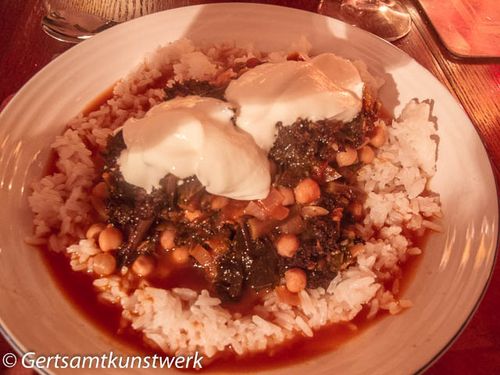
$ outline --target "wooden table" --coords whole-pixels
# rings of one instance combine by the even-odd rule
[[[393,44],[409,54],[439,79],[459,101],[469,116],[481,137],[490,156],[497,181],[500,176],[500,70],[499,61],[484,60],[461,60],[455,58],[445,50],[417,3],[411,0],[400,1],[407,6],[413,21],[412,30],[409,35]],[[45,12],[42,0],[5,0],[0,3],[0,97],[0,102],[9,98],[40,69],[71,46],[47,37],[40,28],[40,21]],[[457,374],[489,374],[500,368],[500,319],[496,318],[500,309],[500,266],[498,263],[488,291],[476,314],[469,325],[452,347],[427,373],[432,374],[452,373]],[[311,11],[317,11],[321,0],[272,0],[259,2],[288,6]],[[160,1],[163,8],[171,8],[214,1],[186,0],[135,0],[151,4]],[[0,339],[0,356],[10,350],[7,344]],[[16,369],[16,373],[26,373],[21,369]],[[89,3],[100,4],[94,0]]]

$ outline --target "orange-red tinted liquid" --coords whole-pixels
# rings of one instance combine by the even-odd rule
[[[397,319],[397,316],[391,317],[383,313],[374,319],[368,320],[365,312],[361,312],[350,324],[334,324],[316,331],[313,338],[299,337],[267,352],[237,357],[230,351],[222,353],[210,362],[203,360],[204,371],[244,372],[250,372],[258,370],[286,366],[310,359],[339,347],[343,343],[368,328],[382,318]],[[83,272],[72,271],[68,260],[64,255],[41,249],[48,268],[67,300],[74,304],[83,315],[97,326],[106,334],[119,339],[137,353],[152,354],[156,352],[146,346],[140,333],[134,331],[130,328],[121,328],[121,308],[98,300],[98,294],[92,284],[94,278],[90,275]],[[179,272],[169,277],[168,285],[160,285],[165,287],[181,285],[197,289],[203,286],[205,282],[202,275],[195,276],[190,272]],[[403,266],[403,276],[399,293],[403,294],[406,287],[413,278],[414,273],[420,262],[421,256],[412,256]],[[242,305],[240,310],[236,306],[230,309],[243,311],[248,308]],[[357,329],[353,329],[353,323]]]
[[[313,338],[308,338],[301,336],[265,352],[237,357],[230,351],[224,352],[209,361],[205,359],[203,363],[204,367],[204,372],[221,371],[229,373],[238,372],[252,372],[256,370],[287,366],[310,359],[339,347],[343,343],[366,329],[379,320],[385,318],[388,314],[381,313],[374,319],[366,320],[366,312],[362,311],[350,324],[333,324],[316,331]],[[141,334],[121,325],[121,308],[99,300],[98,295],[92,284],[94,278],[90,275],[83,272],[73,272],[65,255],[55,253],[42,248],[41,250],[46,264],[57,284],[68,301],[74,304],[83,315],[91,321],[105,333],[115,338],[117,337],[137,353],[146,354],[154,354],[154,350],[149,348],[144,342]],[[150,280],[154,286],[170,289],[175,286],[181,286],[199,290],[206,287],[206,282],[202,274],[197,274],[196,268],[192,268],[187,272],[180,270],[169,275],[167,279]],[[400,295],[404,294],[405,288],[411,281],[422,256],[413,256],[402,266],[403,276],[400,285]],[[238,305],[227,306],[230,310],[242,313],[250,311],[257,298],[251,295]],[[94,100],[83,113],[88,113],[92,110],[97,108],[111,96],[112,92],[110,88]],[[423,245],[424,239],[412,238],[415,246]],[[53,160],[48,167],[49,172],[54,168]],[[397,317],[386,317],[390,319],[397,319]]]

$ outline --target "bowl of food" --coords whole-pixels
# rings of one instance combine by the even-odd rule
[[[132,371],[151,369],[150,358],[183,357],[180,366],[217,372],[288,372],[413,373],[425,369],[453,340],[474,313],[493,269],[498,231],[497,196],[492,171],[480,139],[460,106],[436,79],[407,55],[372,35],[323,16],[280,7],[243,4],[218,4],[183,8],[147,16],[113,28],[69,50],[37,74],[14,98],[0,116],[2,143],[0,165],[3,200],[0,275],[0,315],[2,331],[27,364],[42,357],[37,366],[47,373],[64,372],[64,361],[43,362],[44,355],[60,355],[69,361],[77,356],[136,358]]]

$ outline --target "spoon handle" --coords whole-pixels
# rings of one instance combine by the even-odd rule
[[[55,39],[63,42],[75,44],[87,39],[100,32],[119,23],[103,19],[99,17],[83,13],[74,15],[72,13],[71,17],[66,17],[58,13],[52,12],[43,17],[41,21],[42,29],[45,33]]]

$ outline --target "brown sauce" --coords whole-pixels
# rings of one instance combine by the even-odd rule
[[[83,115],[86,116],[90,114],[92,112],[99,109],[103,104],[113,97],[113,91],[115,84],[114,84],[108,88],[101,93],[90,102],[86,105],[82,112]]]
[[[140,336],[138,333],[135,338],[132,332],[122,332],[120,325],[121,321],[121,308],[112,304],[101,302],[92,283],[94,279],[92,275],[82,272],[76,272],[72,270],[68,259],[64,254],[51,251],[45,248],[40,248],[44,261],[54,280],[65,298],[72,303],[74,307],[101,330],[106,334],[111,335],[115,337],[117,332],[124,333],[124,335],[120,335],[121,340],[135,346],[140,341]]]
[[[404,298],[405,293],[411,284],[415,277],[417,271],[422,261],[427,242],[430,234],[430,230],[427,230],[423,236],[419,237],[413,234],[412,232],[404,233],[405,237],[412,242],[412,246],[417,247],[421,249],[423,253],[419,255],[410,255],[404,264],[403,263],[400,267],[402,271],[402,277],[399,281],[399,297]]]
[[[261,353],[249,354],[238,357],[233,352],[228,350],[209,360],[205,358],[203,362],[203,372],[253,372],[259,370],[288,366],[311,359],[336,349],[348,340],[368,329],[374,324],[390,314],[381,311],[374,319],[366,319],[367,312],[363,311],[350,323],[334,324],[322,328],[314,333],[314,337],[310,338],[299,336],[285,343]],[[106,335],[121,342],[138,354],[148,355],[157,354],[161,356],[166,354],[146,346],[142,334],[125,325],[121,317],[121,307],[100,300],[92,284],[95,277],[87,273],[72,271],[68,259],[65,255],[52,252],[44,248],[40,249],[47,268],[66,299],[72,303],[80,312]],[[153,287],[163,288],[184,287],[199,291],[208,288],[209,284],[204,277],[204,272],[191,265],[181,268],[171,268],[168,277],[152,277],[148,280]],[[400,281],[399,294],[403,298],[404,292],[412,281],[423,256],[409,256],[406,263],[401,266],[403,277]],[[222,305],[233,313],[250,314],[260,297],[257,293],[248,293],[239,303]],[[83,114],[88,114],[99,107],[112,97],[112,87],[102,93],[84,109]],[[423,248],[426,240],[426,236],[420,238],[406,234],[415,246]],[[55,155],[51,155],[46,172],[51,173],[55,172]],[[380,117],[387,121],[392,117],[382,108]],[[387,284],[386,288],[391,289],[391,284]]]
[[[203,359],[204,372],[251,372],[259,370],[288,366],[305,361],[334,350],[350,339],[363,332],[382,319],[397,319],[397,316],[391,318],[387,312],[381,312],[373,319],[367,320],[366,311],[362,311],[350,324],[333,324],[316,331],[312,339],[300,336],[290,341],[262,353],[250,354],[240,357],[235,356],[231,351],[224,352],[210,360]],[[91,275],[81,272],[72,271],[67,258],[62,254],[54,253],[42,247],[41,251],[47,267],[66,299],[72,303],[80,312],[105,334],[115,339],[117,338],[134,352],[145,355],[157,354],[166,355],[148,347],[144,342],[141,334],[128,327],[122,325],[121,308],[99,300],[92,283],[94,279]],[[166,279],[149,280],[154,286],[167,288],[182,286],[200,290],[207,285],[202,273],[196,274],[196,267],[188,270],[179,269],[175,271]],[[403,275],[400,284],[400,296],[404,297],[404,292],[413,279],[417,269],[423,255],[409,257],[408,261],[401,266]],[[250,312],[258,296],[246,296],[240,305],[224,306],[233,312],[239,312],[243,314]],[[425,238],[414,239],[414,245],[421,246],[425,243]]]
[[[210,362],[204,372],[225,372],[230,373],[237,372],[247,372],[252,373],[259,370],[266,370],[274,368],[282,368],[313,359],[321,355],[332,351],[338,348],[347,341],[367,329],[380,320],[384,318],[387,314],[381,314],[372,320],[367,320],[365,314],[361,313],[351,324],[333,324],[323,328],[315,332],[313,338],[307,338],[303,336],[298,337],[277,347],[262,353],[252,354],[248,354],[239,358],[228,352],[223,353]]]

